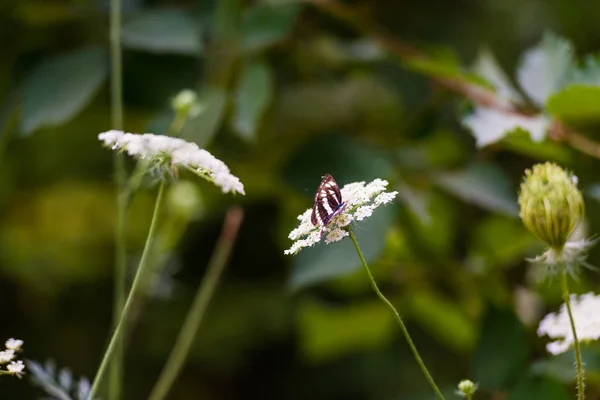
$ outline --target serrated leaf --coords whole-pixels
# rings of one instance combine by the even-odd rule
[[[462,123],[470,129],[476,141],[476,146],[480,148],[499,141],[505,137],[505,136],[520,130],[527,131],[533,141],[540,141],[545,138],[548,127],[550,123],[546,117],[542,115],[528,117],[517,115],[504,113],[490,108],[476,107],[475,112],[462,119]]]
[[[547,110],[552,114],[562,119],[584,121],[600,120],[600,86],[589,86],[581,84],[573,84],[550,96],[547,105]]]
[[[544,35],[540,43],[525,52],[520,61],[517,71],[517,78],[520,85],[523,90],[528,96],[538,107],[543,108],[549,95],[558,89],[565,78],[567,73],[572,66],[574,51],[569,41],[547,31]]]
[[[72,118],[88,104],[107,76],[108,69],[106,53],[101,48],[87,48],[52,58],[44,62],[31,72],[24,82],[21,100],[22,104],[22,118],[21,127],[24,134],[28,134],[43,126],[55,126],[65,122]]]
[[[238,86],[236,96],[236,110],[234,120],[234,125],[237,132],[246,139],[254,139],[262,117],[265,111],[271,102],[273,97],[274,86],[272,72],[268,64],[261,61],[251,61],[244,66]]]
[[[508,102],[520,103],[524,102],[520,94],[513,85],[498,63],[492,52],[486,48],[482,48],[479,52],[473,67],[474,72],[481,76],[493,86],[496,92],[500,97]]]
[[[256,52],[275,44],[282,40],[290,33],[297,18],[302,8],[301,4],[291,3],[278,5],[266,3],[258,3],[250,8],[243,16],[242,25],[242,46],[245,51],[249,51]]]
[[[198,56],[202,50],[202,44],[200,27],[196,19],[180,10],[170,9],[157,9],[147,11],[126,23],[123,27],[122,34],[122,42],[124,46],[134,49],[157,53],[168,53]]]
[[[528,374],[523,374],[516,385],[509,393],[506,400],[568,400],[572,398],[567,392],[562,384],[555,380],[544,377],[535,377]]]
[[[436,176],[436,181],[444,188],[467,202],[475,204],[485,209],[513,216],[518,214],[516,195],[512,189],[508,178],[500,168],[495,165],[486,163],[474,163],[459,171],[441,173]]]
[[[526,330],[513,312],[508,310],[501,310],[490,307],[483,319],[480,339],[474,352],[470,376],[484,388],[488,390],[497,390],[515,378],[524,375],[526,368],[526,363],[531,351]]]
[[[392,313],[380,302],[375,300],[356,304],[344,305],[328,305],[319,301],[306,299],[299,304],[297,313],[300,343],[304,356],[313,361],[319,362],[328,360],[361,350],[368,350],[378,347],[392,339],[395,327],[395,323]]]
[[[361,268],[361,264],[351,239],[347,239],[327,245],[324,243],[302,250],[298,255],[294,256],[291,275],[288,284],[289,288],[295,291],[340,276],[344,276]],[[383,251],[385,243],[385,236],[394,219],[394,206],[379,207],[371,217],[360,223],[359,228],[354,232],[367,263],[374,261]]]

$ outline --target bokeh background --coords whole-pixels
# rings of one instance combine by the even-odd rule
[[[339,3],[358,16],[350,22],[327,10],[327,2],[203,0],[159,1],[123,0],[123,84],[126,131],[164,133],[173,117],[169,102],[181,89],[196,89],[204,112],[186,123],[182,135],[224,160],[245,185],[247,196],[223,195],[209,184],[184,173],[170,189],[159,229],[160,245],[152,258],[158,267],[149,299],[140,309],[127,344],[124,399],[144,399],[158,376],[205,269],[228,207],[239,203],[246,215],[229,264],[198,335],[187,364],[171,394],[171,399],[429,399],[434,398],[388,310],[376,298],[348,242],[317,247],[293,256],[283,256],[298,215],[312,205],[312,197],[322,175],[330,172],[340,184],[383,177],[400,193],[398,200],[359,226],[359,239],[381,286],[402,314],[431,372],[450,399],[459,381],[466,377],[481,383],[477,399],[574,399],[573,355],[552,357],[544,350],[547,339],[536,337],[537,321],[562,303],[557,282],[538,282],[525,259],[545,250],[521,225],[515,200],[523,171],[538,161],[553,160],[574,171],[586,196],[588,236],[600,231],[598,161],[558,141],[531,142],[525,134],[479,150],[471,133],[460,121],[472,106],[467,98],[437,84],[435,77],[458,65],[467,72],[485,47],[512,80],[524,51],[533,46],[550,30],[572,42],[578,58],[596,52],[600,45],[600,2],[589,0],[504,0],[344,1]],[[98,142],[97,134],[110,129],[109,40],[109,3],[97,0],[4,0],[0,5],[0,338],[23,338],[25,358],[69,368],[75,376],[93,377],[107,343],[111,325],[115,216],[113,153]],[[155,191],[148,184],[136,194],[130,211],[127,240],[129,264],[133,270],[139,258],[151,217]],[[386,29],[395,44],[412,46],[433,55],[433,67],[419,68],[381,48],[369,33],[370,21]],[[22,379],[0,378],[0,399],[33,399],[47,396],[30,381],[31,374]],[[588,346],[585,353],[589,399],[600,399],[600,349]],[[576,292],[598,291],[598,276],[587,270],[573,287]],[[598,125],[592,119],[580,127],[591,139]],[[599,253],[592,249],[590,263],[600,265]],[[356,20],[366,31],[351,26]]]

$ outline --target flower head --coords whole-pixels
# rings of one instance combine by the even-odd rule
[[[21,377],[25,366],[21,360],[14,360],[18,351],[20,351],[24,341],[20,340],[11,338],[5,342],[6,349],[0,352],[0,365],[7,364],[5,369],[0,368],[0,375],[15,375]]]
[[[600,339],[600,304],[600,296],[597,296],[590,292],[579,296],[571,295],[571,308],[578,338],[580,342],[585,342],[594,341]],[[563,304],[560,309],[559,313],[551,313],[545,316],[539,325],[537,333],[540,337],[546,335],[553,339],[559,339],[547,344],[547,350],[551,353],[556,355],[565,352],[573,345],[574,341],[569,318],[565,304]]]
[[[16,351],[20,350],[21,346],[23,345],[23,341],[18,339],[10,338],[5,343],[6,348],[10,350]]]
[[[584,216],[584,205],[581,193],[577,187],[577,180],[570,174],[557,165],[548,162],[543,164],[537,164],[530,170],[525,171],[526,175],[522,183],[518,201],[520,206],[520,216],[525,226],[535,235],[556,251],[562,251],[569,238]]]
[[[141,159],[148,160],[154,164],[174,168],[185,168],[210,181],[221,188],[224,193],[231,192],[245,194],[243,185],[237,177],[231,174],[229,168],[220,160],[207,151],[198,147],[195,143],[188,142],[182,139],[163,135],[126,133],[118,130],[113,130],[101,133],[98,137],[105,145],[110,147],[114,150],[126,151],[129,155]]]
[[[16,375],[17,377],[21,377],[24,369],[25,367],[24,363],[20,360],[16,360],[18,361],[12,361],[7,367],[7,371],[13,375]]]
[[[283,252],[288,255],[297,254],[302,248],[312,246],[324,239],[326,244],[332,243],[341,240],[348,235],[349,225],[354,221],[361,221],[371,216],[374,210],[381,205],[391,202],[399,192],[385,192],[388,182],[380,179],[376,179],[369,183],[361,182],[350,183],[341,188],[342,197],[346,205],[343,211],[334,217],[325,228],[313,225],[311,221],[312,208],[307,210],[296,218],[300,221],[299,226],[292,231],[288,237],[295,241],[290,248]]]
[[[457,392],[456,392],[459,396],[464,397],[471,398],[476,391],[478,387],[478,385],[473,382],[469,380],[463,380],[459,383]]]

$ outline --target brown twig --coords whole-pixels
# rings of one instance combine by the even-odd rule
[[[407,43],[394,36],[383,28],[367,18],[362,14],[355,13],[351,8],[336,0],[306,0],[329,15],[346,22],[358,31],[374,40],[384,49],[397,57],[405,64],[412,64],[422,62],[432,62],[430,58]],[[498,97],[494,91],[459,77],[431,76],[432,80],[437,84],[460,94],[482,107],[491,108],[507,114],[530,116],[531,112],[523,106],[512,103]],[[548,131],[548,139],[556,141],[563,141],[575,149],[583,153],[600,159],[600,144],[575,131],[568,128],[560,121],[554,119]]]

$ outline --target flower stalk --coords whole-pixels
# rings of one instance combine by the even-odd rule
[[[119,318],[118,322],[95,377],[90,391],[89,398],[94,399],[98,392],[100,384],[106,372],[107,368],[121,341],[125,330],[125,326],[134,309],[134,304],[140,297],[143,293],[146,285],[148,258],[157,229],[157,223],[164,195],[165,183],[163,179],[160,184],[156,201],[149,231],[139,264],[130,290]]]
[[[207,268],[206,273],[199,286],[193,303],[190,309],[167,362],[164,367],[158,380],[149,396],[149,400],[162,400],[166,397],[183,366],[185,362],[204,316],[209,303],[215,291],[223,271],[229,259],[243,219],[243,211],[237,207],[231,207],[226,215],[221,234]]]
[[[565,266],[562,273],[562,293],[569,319],[571,329],[573,336],[573,345],[576,362],[576,368],[578,400],[585,400],[584,372],[579,342],[571,307],[570,296],[568,285],[568,273]]]
[[[372,287],[379,298],[392,312],[405,337],[414,356],[427,380],[434,391],[438,399],[444,400],[444,397],[433,379],[413,342],[407,329],[402,319],[397,311],[390,301],[383,295],[378,286],[363,255],[359,245],[352,230],[349,230],[349,236],[353,243],[361,262],[365,269]]]

